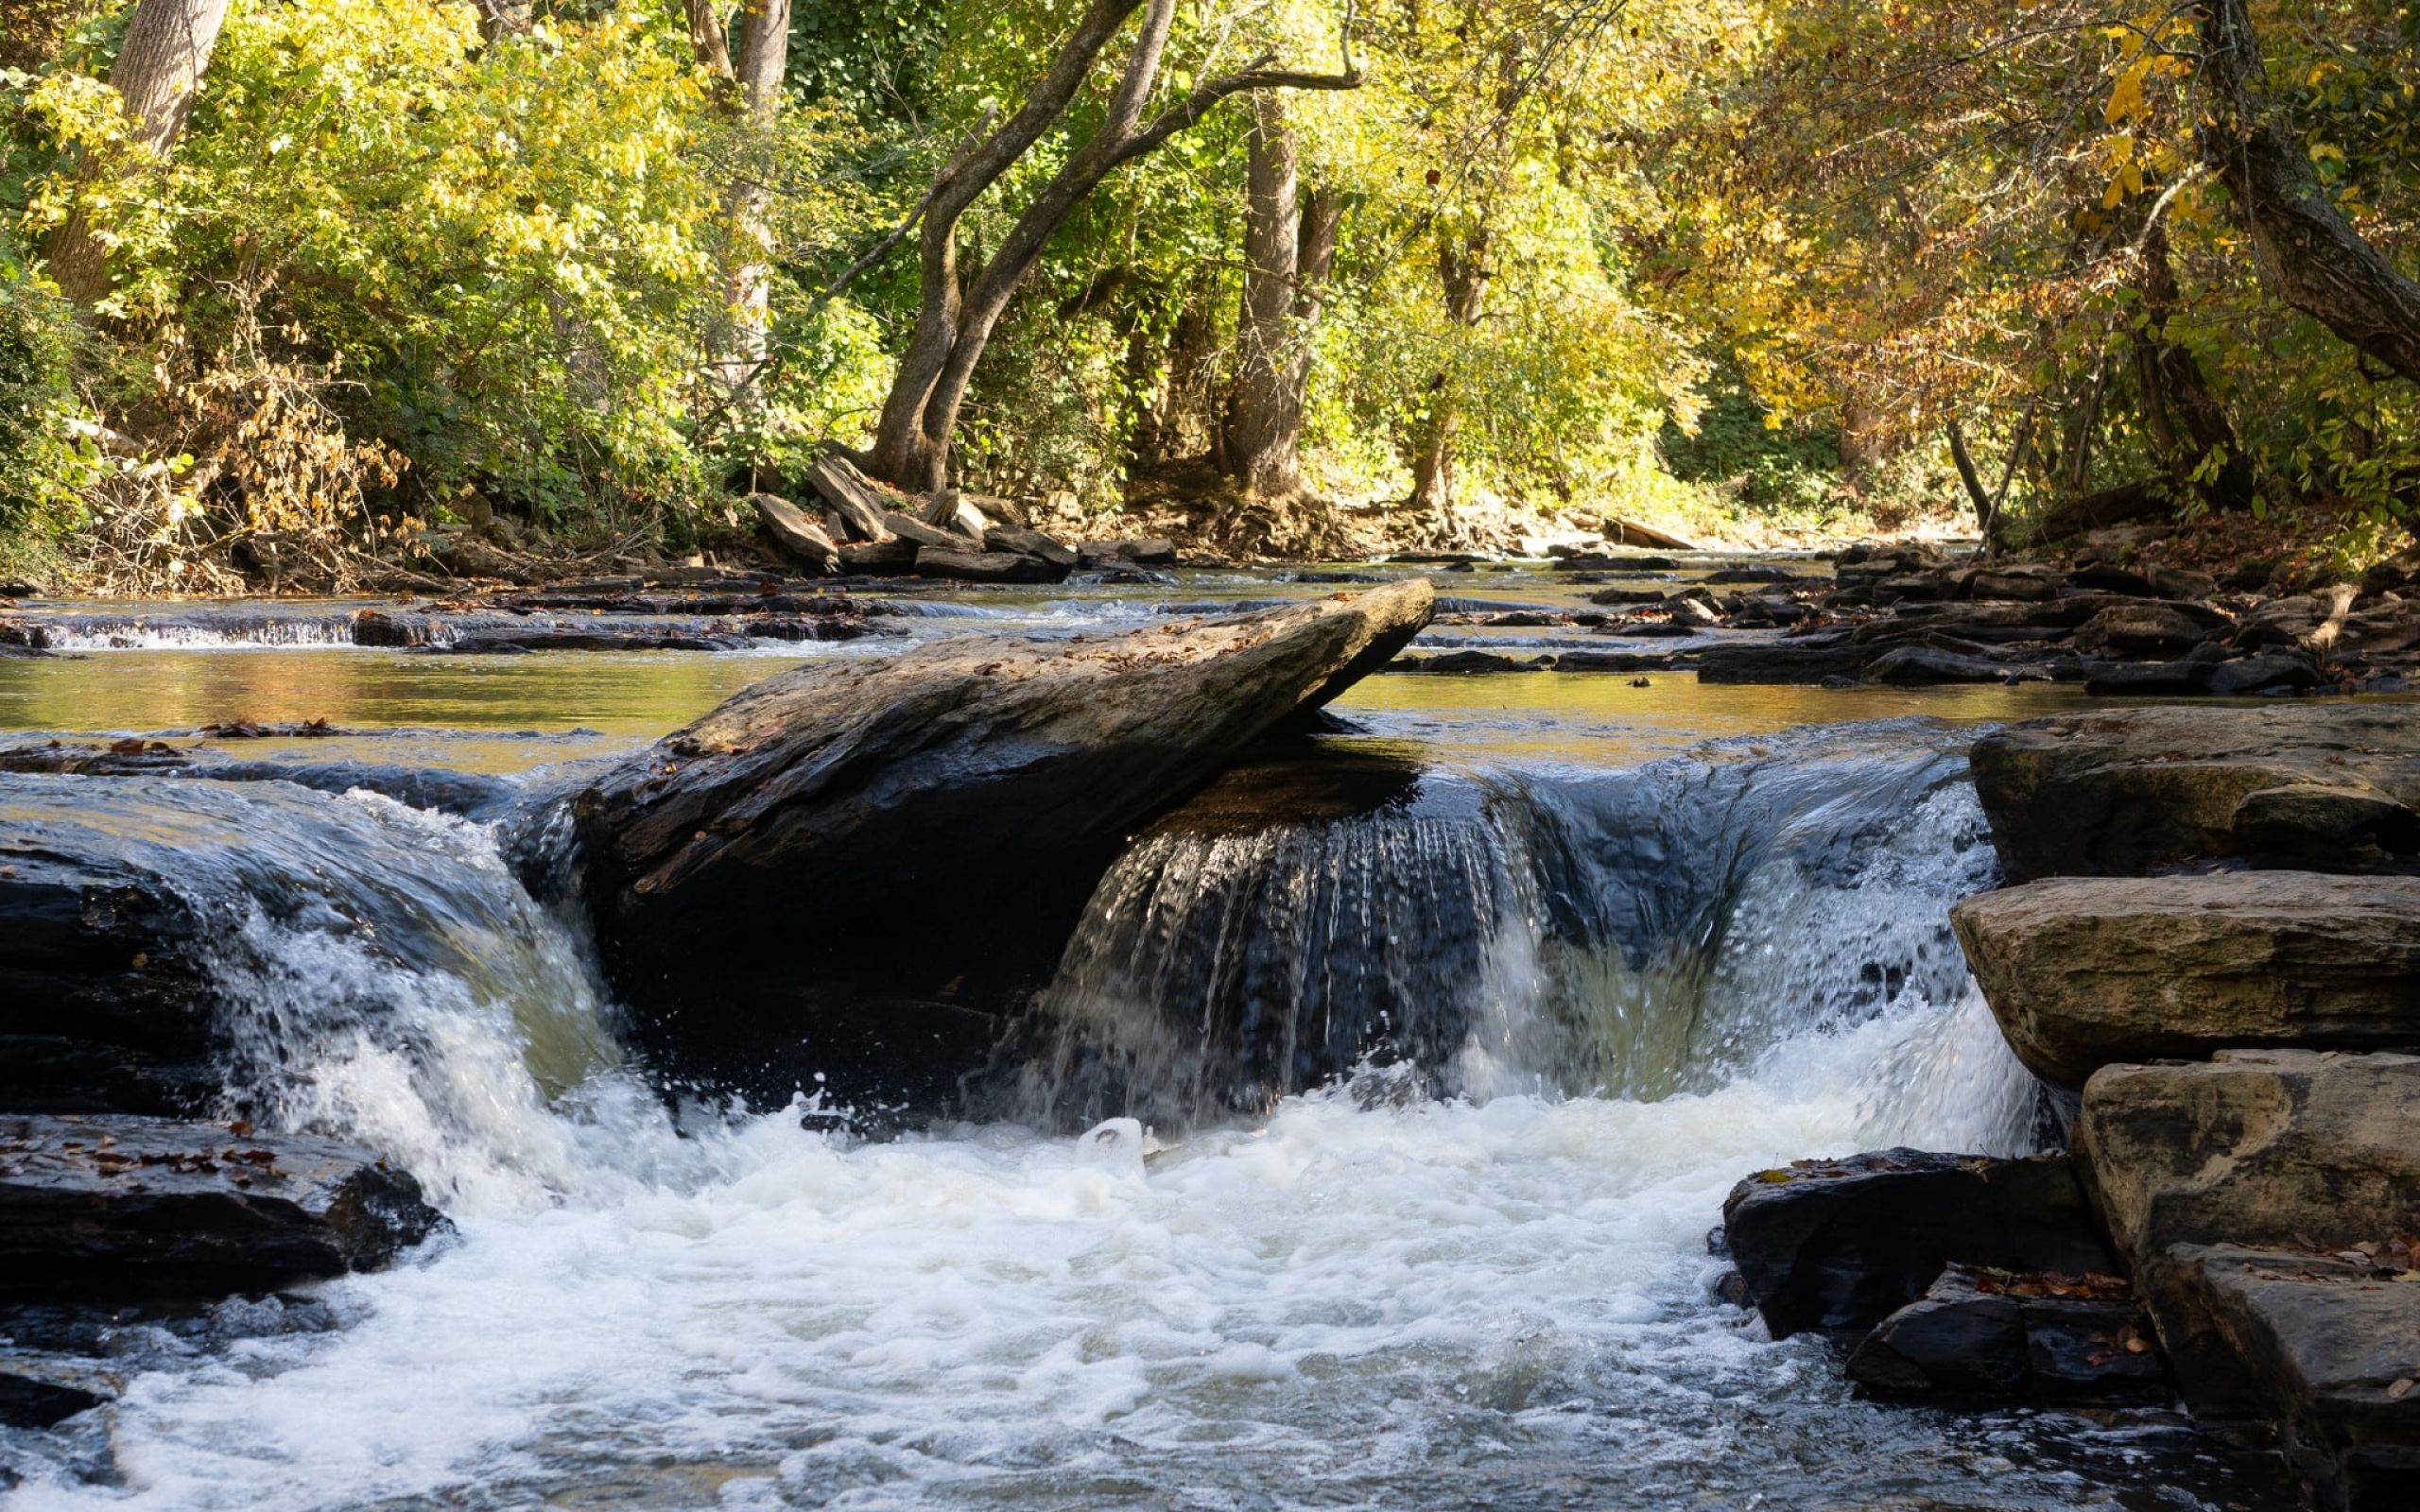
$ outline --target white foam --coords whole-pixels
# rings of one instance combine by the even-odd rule
[[[539,1200],[497,1201],[502,1174],[466,1182],[460,1239],[394,1273],[329,1287],[353,1322],[336,1335],[258,1343],[201,1373],[140,1378],[116,1414],[123,1492],[28,1486],[17,1505],[186,1508],[355,1507],[390,1498],[483,1496],[500,1503],[671,1461],[736,1476],[726,1497],[873,1505],[1048,1483],[1102,1463],[1156,1463],[1180,1479],[1286,1486],[1302,1473],[1338,1495],[1420,1467],[1435,1435],[1563,1433],[1571,1401],[1651,1422],[1651,1456],[1719,1452],[1726,1431],[1671,1398],[1760,1396],[1799,1381],[1799,1353],[1764,1345],[1754,1324],[1705,1303],[1703,1234],[1739,1175],[1793,1157],[1849,1150],[1870,1137],[1858,1074],[1923,1029],[1915,1018],[1806,1040],[1784,1073],[1661,1103],[1517,1097],[1363,1110],[1346,1089],[1286,1101],[1262,1127],[1212,1132],[1156,1153],[1131,1121],[1065,1141],[996,1125],[866,1146],[803,1130],[793,1110],[664,1148],[660,1119],[590,1119],[584,1158],[629,1176]],[[341,1056],[331,1074],[367,1102],[377,1074]],[[548,1161],[521,1161],[526,1198],[544,1191]]]

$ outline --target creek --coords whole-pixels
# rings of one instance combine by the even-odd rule
[[[292,824],[286,785],[162,778],[76,819],[182,849],[227,921],[214,968],[234,1010],[226,1098],[270,1127],[354,1138],[416,1172],[458,1230],[393,1268],[100,1339],[124,1396],[50,1434],[0,1433],[9,1508],[1153,1508],[2262,1509],[2291,1504],[2169,1413],[1956,1415],[1858,1400],[1820,1337],[1771,1342],[1753,1314],[1717,1301],[1707,1236],[1735,1180],[1790,1160],[1894,1144],[1998,1154],[2033,1147],[2038,1099],[1967,979],[1944,910],[1996,875],[1962,753],[1979,725],[2072,706],[2052,689],[1841,690],[1700,686],[1690,675],[1374,676],[1337,706],[1355,730],[1242,774],[1136,843],[1104,878],[1039,1005],[949,1121],[880,1139],[852,1132],[845,1074],[752,1106],[670,1097],[621,1042],[589,940],[514,880],[493,825],[354,790]],[[244,741],[243,757],[454,768],[517,786],[638,746],[802,657],[880,655],[896,638],[735,653],[571,653],[475,658],[356,648],[313,629],[351,606],[80,606],[70,655],[0,662],[0,735],[176,735],[210,721],[328,722],[344,734]],[[1333,593],[1252,575],[1189,575],[1176,587],[947,596],[900,622],[910,636],[1130,627],[1182,604]],[[1548,572],[1441,576],[1442,591],[1509,605],[1571,605],[1581,591]],[[319,883],[298,902],[215,858],[239,833]],[[1582,631],[1437,627],[1424,645],[1606,646]]]

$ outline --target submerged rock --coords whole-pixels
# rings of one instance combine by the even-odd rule
[[[2278,708],[2145,708],[2062,716],[2013,726],[1978,740],[1971,755],[1975,781],[2011,881],[2058,875],[2126,875],[2210,859],[2241,858],[2253,864],[2333,871],[2420,871],[2420,722],[2409,708],[2384,704]],[[2360,800],[2354,808],[2313,809],[2307,797],[2315,788]],[[2301,794],[2300,810],[2257,796],[2282,788]]]
[[[1046,979],[1092,887],[1133,829],[1189,795],[1253,740],[1384,664],[1429,618],[1430,589],[1419,580],[1256,614],[1167,625],[1105,640],[949,640],[885,660],[818,662],[764,681],[580,791],[572,802],[588,904],[619,983],[656,1026],[696,1036],[717,1021],[749,1017],[724,991],[733,972],[769,968],[845,995],[995,1008]]]
[[[2420,1044],[2420,878],[2337,876],[2311,872],[2269,871],[2143,879],[2058,878],[1978,895],[1954,905],[1950,919],[1979,985],[2018,1058],[2047,1080],[2076,1087],[2103,1065],[2169,1057],[2200,1057],[2225,1047],[2288,1046],[2358,1051]]]
[[[0,1299],[105,1301],[268,1290],[289,1282],[382,1266],[444,1227],[443,1218],[423,1201],[418,1181],[362,1149],[329,1140],[255,1134],[247,1126],[118,1116],[60,1117],[0,1116]]]
[[[1951,1263],[2074,1274],[2113,1271],[2116,1263],[2095,1233],[2071,1163],[2063,1156],[2008,1160],[1893,1149],[1831,1160],[1808,1160],[1754,1176],[1737,1184],[1724,1204],[1725,1234],[1748,1291],[1775,1338],[1809,1329],[1867,1329],[1922,1297]]]

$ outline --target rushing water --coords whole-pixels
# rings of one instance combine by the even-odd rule
[[[1752,1316],[1714,1301],[1706,1234],[1736,1178],[1789,1159],[1890,1143],[2010,1151],[2030,1140],[2034,1087],[2008,1056],[1945,935],[1943,909],[1993,875],[1954,727],[1938,719],[2022,712],[2020,696],[1849,695],[1541,677],[1373,679],[1352,700],[1374,737],[1339,743],[1380,790],[1325,809],[1201,805],[1142,838],[1103,882],[1036,1020],[1014,1104],[990,1121],[860,1143],[813,1107],[670,1109],[618,1055],[584,941],[511,880],[492,827],[373,797],[157,779],[76,818],[180,847],[229,921],[217,964],[234,1026],[229,1094],[268,1123],[354,1136],[418,1172],[459,1230],[392,1271],[86,1340],[123,1378],[123,1400],[45,1435],[0,1435],[17,1508],[1490,1507],[1979,1509],[2268,1507],[2270,1493],[2156,1418],[1959,1418],[1856,1400],[1823,1341],[1771,1342]],[[748,658],[537,657],[478,666],[354,650],[175,651],[155,647],[0,666],[0,705],[21,728],[158,730],[239,714],[370,726],[520,722],[560,732],[539,742],[362,734],[355,743],[499,771],[629,744],[781,663]],[[214,706],[192,690],[233,679],[255,700],[281,677],[308,682],[292,710]],[[509,679],[498,700],[464,699],[467,682]]]

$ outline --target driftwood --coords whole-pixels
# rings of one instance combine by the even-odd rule
[[[2045,544],[2078,537],[2097,529],[2165,518],[2171,507],[2167,479],[2145,479],[2109,489],[2061,504],[2032,522],[2031,530],[2035,541]]]
[[[1603,520],[1600,529],[1605,539],[1617,544],[1652,546],[1670,550],[1692,551],[1699,549],[1694,543],[1669,533],[1617,517],[1608,516]]]

